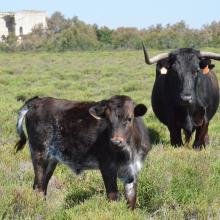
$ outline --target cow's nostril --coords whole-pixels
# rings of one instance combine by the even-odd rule
[[[192,96],[190,95],[182,95],[180,96],[182,101],[186,103],[191,103],[192,101]]]
[[[123,145],[124,142],[123,139],[119,138],[112,138],[111,140],[112,144],[116,146],[123,147],[124,143]]]
[[[111,139],[111,142],[115,145],[120,145],[121,143],[121,141],[117,139]]]

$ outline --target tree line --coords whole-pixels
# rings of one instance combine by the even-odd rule
[[[0,43],[0,50],[5,51],[23,51],[38,50],[55,51],[78,50],[95,50],[118,49],[130,49],[134,50],[142,48],[142,43],[143,41],[148,48],[163,49],[168,49],[180,47],[191,47],[195,48],[206,47],[220,47],[220,22],[213,21],[211,24],[205,25],[200,29],[196,29],[190,28],[183,20],[174,24],[168,24],[165,26],[160,25],[162,24],[153,25],[145,29],[141,29],[124,27],[120,27],[116,29],[111,29],[105,26],[103,28],[96,25],[87,24],[76,17],[66,19],[60,12],[55,12],[51,17],[47,19],[47,29],[45,29],[40,25],[35,26],[30,34],[23,36],[21,40],[13,34],[9,34],[9,36]]]

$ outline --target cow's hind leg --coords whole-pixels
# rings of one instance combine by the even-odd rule
[[[50,179],[56,167],[57,163],[57,161],[55,160],[49,160],[45,152],[33,152],[32,150],[32,159],[34,170],[35,175],[33,189],[44,193],[45,196],[47,192],[47,187]]]
[[[45,197],[47,193],[47,187],[50,179],[53,174],[54,171],[57,165],[57,161],[55,160],[48,160],[46,163],[44,176],[43,179],[43,190]]]
[[[34,175],[35,173],[33,188],[35,190],[42,191],[43,193],[43,180],[45,169],[46,160],[45,153],[43,152],[36,152],[31,151],[32,161],[34,169]]]
[[[209,123],[205,123],[205,121],[202,126],[196,128],[196,133],[195,140],[193,144],[193,148],[196,149],[201,149],[202,146],[207,147],[205,146],[209,143],[208,132],[208,127]]]

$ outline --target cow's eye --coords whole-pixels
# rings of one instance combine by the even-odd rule
[[[125,126],[129,124],[130,123],[132,119],[130,117],[128,118],[123,121],[123,125],[125,125]]]

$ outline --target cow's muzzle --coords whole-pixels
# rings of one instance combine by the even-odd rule
[[[125,146],[125,142],[123,138],[121,137],[114,137],[110,139],[112,144],[115,146],[122,148]]]
[[[190,105],[193,101],[192,95],[185,94],[181,94],[180,96],[181,104],[184,105]]]

